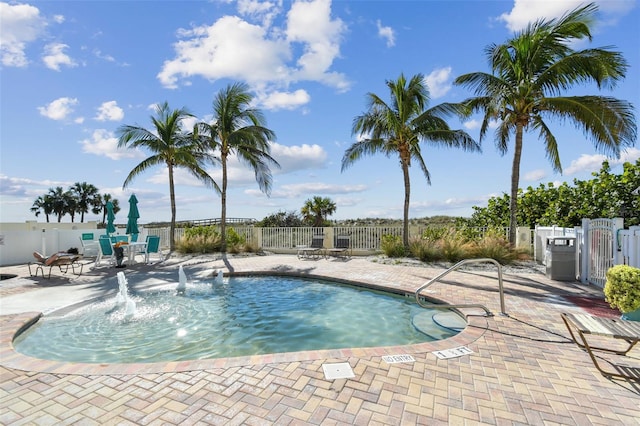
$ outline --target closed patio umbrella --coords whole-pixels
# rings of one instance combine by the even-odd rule
[[[126,230],[126,234],[137,234],[139,233],[137,221],[140,216],[137,205],[138,201],[135,195],[136,194],[132,194],[129,199],[129,207],[128,220]]]
[[[106,232],[107,234],[111,234],[116,232],[116,229],[114,225],[115,217],[115,215],[113,209],[113,205],[111,201],[108,201],[106,205],[107,213],[107,217]]]

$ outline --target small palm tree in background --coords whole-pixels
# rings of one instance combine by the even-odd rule
[[[52,213],[57,216],[57,221],[61,222],[62,217],[67,213],[69,213],[69,193],[61,187],[57,187],[55,188],[50,188],[48,195],[52,208]]]
[[[173,252],[175,248],[175,238],[174,234],[176,217],[176,207],[174,181],[174,172],[176,168],[184,168],[199,180],[219,192],[219,187],[212,177],[205,171],[205,164],[212,160],[198,140],[194,138],[191,132],[184,132],[181,125],[182,120],[188,117],[194,117],[185,108],[173,110],[169,109],[169,103],[157,104],[155,108],[155,116],[150,117],[153,124],[153,131],[137,126],[123,125],[116,131],[119,138],[118,147],[133,149],[143,148],[152,154],[132,169],[123,183],[123,189],[127,187],[135,177],[152,167],[160,165],[166,166],[168,170],[171,210],[170,237],[170,251]]]
[[[325,220],[336,211],[336,205],[330,198],[326,197],[315,196],[311,199],[306,200],[301,210],[301,213],[305,221],[315,227],[320,227],[324,226]]]
[[[213,102],[213,124],[199,123],[195,126],[194,135],[219,157],[222,169],[221,210],[221,236],[222,242],[221,251],[226,252],[226,216],[228,177],[228,163],[230,155],[235,155],[241,163],[248,165],[253,169],[255,177],[261,191],[269,195],[272,181],[270,166],[280,167],[277,161],[271,157],[269,142],[275,140],[275,133],[266,127],[266,122],[261,111],[250,107],[253,97],[248,91],[248,86],[242,83],[235,83],[228,86],[217,94]]]
[[[472,89],[476,96],[463,102],[469,107],[469,113],[482,112],[484,116],[480,132],[480,142],[484,138],[492,120],[498,122],[495,138],[498,150],[504,155],[507,151],[510,137],[515,134],[514,153],[512,165],[510,201],[510,245],[515,245],[517,221],[517,200],[524,131],[537,131],[544,144],[547,155],[555,171],[562,172],[558,149],[558,142],[548,126],[547,119],[556,119],[571,122],[595,142],[595,149],[619,157],[621,148],[635,144],[637,130],[632,105],[628,102],[605,96],[563,96],[562,92],[582,83],[595,82],[598,87],[613,87],[617,81],[624,78],[628,66],[622,55],[607,48],[593,48],[575,51],[570,45],[584,38],[591,40],[590,26],[593,22],[597,8],[593,3],[571,11],[557,20],[538,20],[504,44],[488,46],[485,51],[491,67],[491,73],[476,72],[459,76],[454,83]]]
[[[89,209],[100,202],[100,196],[98,188],[93,185],[86,182],[77,182],[69,189],[77,200],[76,211],[81,214],[80,221],[82,224],[84,221],[84,215],[89,212]]]
[[[96,201],[96,205],[95,203],[91,211],[95,214],[102,214],[102,225],[106,226],[107,207],[106,207],[108,202],[112,202],[113,211],[115,215],[121,210],[118,199],[113,198],[112,194],[102,194]]]
[[[444,119],[445,116],[459,113],[458,106],[451,104],[441,104],[426,110],[430,97],[422,74],[415,75],[407,81],[402,73],[396,81],[388,80],[386,84],[390,91],[391,101],[389,105],[374,93],[367,93],[367,111],[354,119],[352,134],[361,139],[352,145],[345,151],[342,161],[342,172],[365,155],[382,154],[388,157],[398,155],[403,174],[405,192],[403,211],[403,243],[405,250],[409,249],[409,231],[410,180],[409,171],[412,161],[417,162],[425,177],[427,184],[430,184],[430,174],[424,161],[420,144],[425,143],[447,147],[460,148],[471,151],[480,151],[480,146],[463,130],[452,130]]]
[[[53,201],[49,194],[47,194],[38,197],[34,202],[30,209],[35,215],[37,218],[42,212],[45,216],[47,224],[50,222],[50,215],[53,214]]]

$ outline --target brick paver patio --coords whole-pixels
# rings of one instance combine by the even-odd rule
[[[602,297],[601,290],[592,286],[550,280],[541,274],[503,275],[507,316],[470,316],[467,328],[455,337],[443,341],[401,347],[335,350],[184,362],[127,365],[73,364],[31,359],[12,351],[11,339],[20,327],[37,317],[38,312],[98,296],[114,296],[117,290],[114,268],[89,269],[81,278],[53,272],[51,280],[30,278],[26,266],[0,268],[2,273],[16,273],[20,278],[0,282],[0,423],[7,425],[57,425],[62,424],[103,425],[176,424],[265,425],[348,424],[365,425],[506,424],[627,425],[640,424],[640,382],[607,379],[597,372],[586,353],[572,343],[560,318],[560,312],[582,312],[562,296],[587,295]],[[135,265],[125,270],[131,287],[138,288],[177,280],[177,265],[182,264],[191,276],[202,279],[218,268],[234,273],[271,271],[325,277],[395,288],[410,293],[443,270],[413,266],[380,264],[364,258],[300,261],[294,256],[277,255],[220,259],[193,258],[171,259],[159,265]],[[497,314],[500,310],[496,271],[452,272],[429,289],[428,295],[452,303],[482,303]],[[322,364],[348,361],[356,376],[352,379],[326,380]],[[439,359],[431,352],[460,346],[466,346],[474,353],[451,359]],[[640,349],[635,348],[627,358],[607,357],[612,363],[640,367]],[[411,354],[416,362],[387,364],[381,357],[390,354]]]

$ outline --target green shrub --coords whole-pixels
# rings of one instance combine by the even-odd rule
[[[431,242],[436,242],[444,238],[448,234],[452,231],[450,228],[442,227],[429,227],[424,230],[422,234],[421,239]]]
[[[179,253],[186,254],[199,254],[220,252],[222,244],[222,238],[217,226],[198,226],[186,228],[182,239],[176,245],[176,249]],[[257,252],[258,248],[254,245],[246,243],[246,239],[244,235],[238,234],[233,227],[227,227],[226,234],[226,239],[227,251],[231,253],[239,253],[244,251]]]
[[[604,288],[605,300],[609,303],[612,308],[617,308],[623,313],[627,313],[640,308],[640,269],[626,265],[616,265],[608,270],[606,274],[606,283]]]
[[[418,259],[423,262],[430,262],[439,261],[443,259],[442,253],[438,244],[424,239],[414,239],[410,241],[410,254],[414,257]]]
[[[392,235],[383,235],[381,238],[381,248],[384,254],[390,257],[401,257],[405,256],[405,249],[401,237]]]
[[[226,239],[227,251],[231,253],[239,253],[244,245],[246,240],[244,236],[237,233],[234,228],[228,227],[226,230]]]
[[[487,234],[485,237],[478,241],[474,241],[469,251],[470,258],[491,258],[502,264],[508,264],[519,257],[519,252],[510,248],[509,243],[506,238],[497,236],[494,234]]]

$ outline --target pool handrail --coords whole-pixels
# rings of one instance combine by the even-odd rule
[[[418,304],[422,307],[427,308],[444,309],[455,308],[480,308],[484,310],[487,316],[493,316],[493,314],[486,306],[479,304],[464,304],[460,305],[442,304],[423,304],[420,295],[423,290],[439,280],[451,272],[468,263],[481,263],[488,262],[493,263],[497,266],[498,272],[498,278],[500,299],[501,315],[508,316],[505,309],[504,294],[502,272],[502,266],[497,260],[490,258],[479,258],[477,259],[463,259],[445,271],[433,278],[416,290],[415,297]]]

